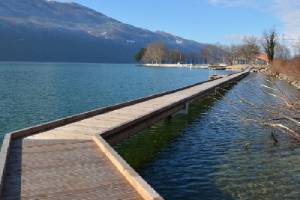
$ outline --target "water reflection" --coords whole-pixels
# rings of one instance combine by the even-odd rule
[[[148,162],[155,158],[156,154],[160,151],[160,149],[170,144],[172,141],[177,139],[181,135],[184,128],[190,125],[194,119],[205,115],[209,108],[213,105],[213,97],[204,100],[199,103],[191,105],[188,115],[181,114],[177,114],[168,119],[164,120],[153,126],[128,139],[122,143],[114,147],[119,153],[130,165],[136,169],[140,169]]]
[[[193,106],[190,113],[185,116],[180,115],[169,121],[165,121],[146,130],[117,147],[118,150],[125,159],[138,170],[141,175],[166,199],[174,200],[223,199],[279,199],[300,199],[300,144],[286,134],[276,134],[279,143],[274,145],[269,128],[245,122],[239,111],[232,108],[227,102],[234,102],[239,109],[249,109],[242,103],[237,103],[239,99],[238,95],[252,100],[260,104],[268,102],[276,105],[276,101],[262,92],[260,86],[266,80],[260,75],[252,74],[231,90],[218,100],[211,101],[211,99]],[[277,82],[289,95],[300,95],[292,87],[281,82]],[[256,115],[263,114],[263,110],[245,110]],[[257,86],[249,91],[249,82]],[[252,96],[254,92],[258,96]]]
[[[107,106],[166,91],[193,84],[197,82],[204,81],[208,79],[209,70],[203,69],[195,69],[191,70],[184,68],[150,68],[137,66],[133,64],[101,64],[71,63],[0,63],[0,144],[5,133],[71,115],[101,107]],[[222,71],[217,73],[231,73]]]

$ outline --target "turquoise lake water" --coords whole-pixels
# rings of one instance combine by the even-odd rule
[[[156,93],[174,89],[192,84],[198,82],[208,80],[208,73],[216,73],[207,70],[199,69],[192,70],[185,68],[156,68],[144,67],[132,64],[81,64],[71,63],[67,64],[51,63],[0,63],[0,142],[5,133],[38,124],[70,115],[88,111],[97,108],[124,102]]]
[[[175,116],[171,119],[163,121],[127,140],[115,147],[118,151],[143,177],[152,186],[167,200],[235,200],[239,199],[294,200],[300,199],[300,144],[285,134],[275,133],[279,142],[275,145],[270,135],[271,129],[243,122],[243,111],[264,116],[263,110],[252,110],[240,101],[239,96],[255,102],[259,105],[270,103],[276,108],[277,102],[269,96],[262,92],[261,85],[266,84],[271,87],[277,85],[288,94],[300,97],[300,93],[286,83],[274,80],[267,83],[263,75],[252,74],[227,91],[191,106],[188,114]],[[63,117],[165,91],[207,80],[209,73],[231,73],[222,71],[214,72],[202,69],[170,68],[150,68],[134,65],[90,64],[25,63],[1,63],[0,69],[0,140],[5,133]],[[234,102],[235,108],[230,104]]]

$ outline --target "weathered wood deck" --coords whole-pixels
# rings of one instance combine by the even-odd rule
[[[217,88],[248,75],[248,70],[219,79],[198,84],[171,92],[112,107],[79,115],[31,128],[8,134],[5,139],[0,153],[1,196],[2,200],[27,199],[98,199],[108,200],[121,199],[126,200],[149,199],[163,199],[113,150],[107,142],[113,144],[176,112],[193,100],[213,91]]]
[[[8,160],[6,177],[4,181],[4,185],[2,199],[8,199],[12,200],[17,199],[68,199],[72,200],[91,199],[116,199],[137,200],[142,199],[135,189],[129,185],[122,175],[115,170],[113,165],[103,153],[98,149],[96,144],[91,140],[34,140],[27,139],[23,140],[18,140],[13,142],[11,153]]]

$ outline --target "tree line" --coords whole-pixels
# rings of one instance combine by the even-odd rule
[[[291,53],[289,48],[283,44],[279,42],[278,35],[275,30],[271,29],[271,30],[265,32],[261,38],[252,36],[244,37],[240,44],[224,45],[214,45],[210,44],[205,46],[200,52],[200,57],[202,62],[206,64],[225,63],[231,65],[235,64],[239,60],[243,60],[244,64],[254,64],[256,60],[258,55],[262,54],[266,55],[270,63],[272,63],[274,59],[291,59]]]
[[[146,47],[140,49],[135,55],[135,59],[137,62],[150,63],[154,64],[169,63],[175,64],[180,63],[195,63],[197,59],[197,54],[192,52],[188,53],[184,53],[184,52],[178,49],[168,49],[164,43],[156,42],[148,44]]]
[[[165,44],[158,42],[151,43],[142,48],[136,53],[135,58],[136,62],[151,63],[155,64],[166,63],[187,63],[196,64],[194,63],[211,64],[225,63],[231,65],[236,64],[239,60],[243,60],[244,64],[253,64],[259,54],[264,53],[267,55],[269,61],[272,62],[274,58],[287,59],[291,57],[290,50],[284,45],[279,43],[277,34],[275,30],[271,30],[264,33],[261,38],[253,37],[244,37],[240,44],[225,45],[207,44],[202,47],[198,52],[199,53],[191,52],[189,53],[183,52],[179,49],[171,49],[167,48]]]

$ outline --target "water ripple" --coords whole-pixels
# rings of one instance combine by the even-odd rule
[[[279,135],[279,145],[274,145],[270,137],[270,130],[259,126],[255,126],[241,122],[239,114],[230,109],[224,98],[231,100],[236,98],[235,94],[247,95],[246,85],[242,83],[236,86],[222,98],[217,101],[203,102],[199,105],[195,105],[187,116],[178,116],[168,123],[163,122],[130,139],[126,144],[117,148],[122,155],[126,152],[138,152],[133,155],[142,159],[133,163],[143,177],[166,199],[174,200],[225,199],[260,199],[273,200],[300,199],[300,144],[285,135]],[[163,135],[165,137],[160,145],[153,147],[149,141],[145,144],[145,140],[152,140]],[[252,75],[243,81],[253,80],[258,83],[262,80],[260,76]],[[255,100],[259,103],[265,101],[264,97],[256,96]],[[286,90],[294,92],[289,86],[284,85]],[[137,142],[142,145],[144,149],[138,149]],[[131,163],[131,156],[124,157]],[[135,141],[134,145],[130,144]]]

